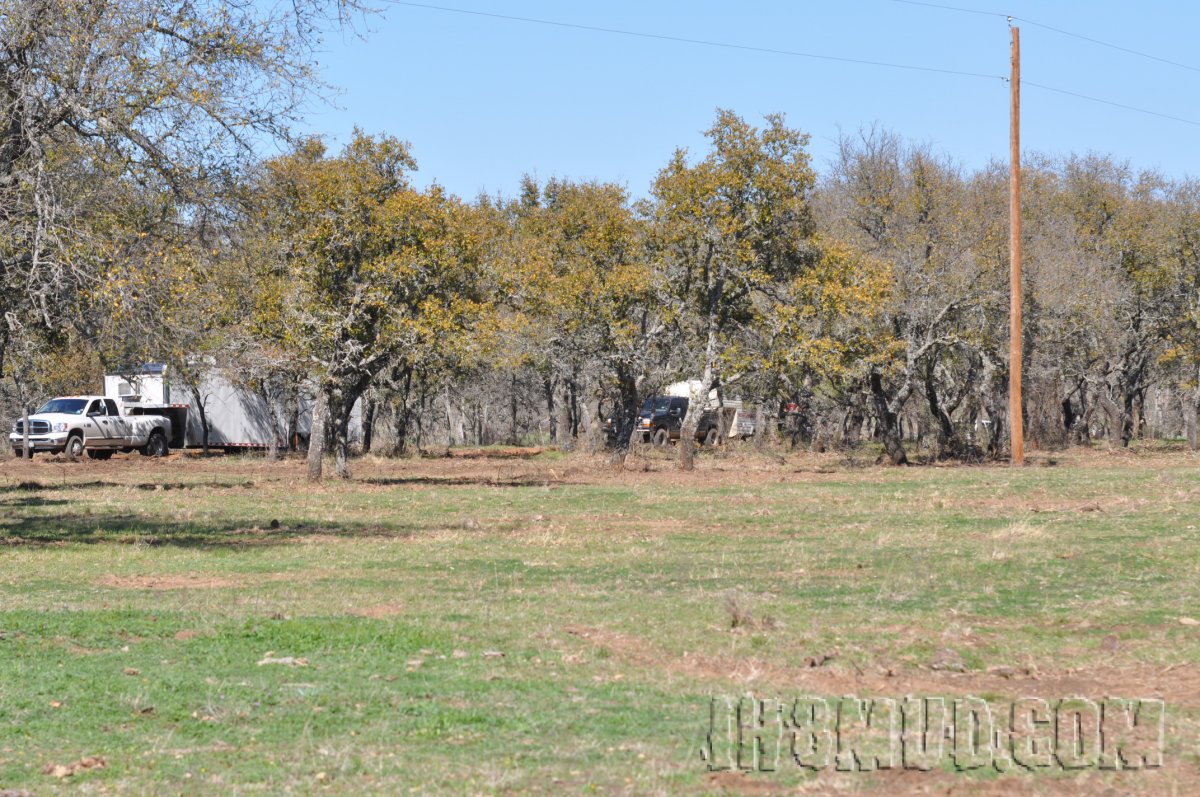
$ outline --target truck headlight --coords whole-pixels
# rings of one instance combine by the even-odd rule
[[[68,427],[68,423],[56,423],[52,425],[52,430],[55,432],[63,432],[67,431]]]

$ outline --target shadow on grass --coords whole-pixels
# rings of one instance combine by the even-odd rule
[[[0,506],[9,507],[38,507],[67,505],[72,503],[66,499],[60,499],[46,498],[39,496],[27,496],[23,497],[17,497],[0,499]]]
[[[46,546],[70,543],[163,546],[240,549],[292,544],[317,534],[343,538],[406,539],[415,537],[424,527],[405,523],[386,526],[378,524],[359,524],[305,523],[294,526],[280,525],[265,528],[247,527],[235,524],[205,524],[156,520],[130,514],[117,514],[104,516],[65,513],[47,516],[28,516],[0,522],[0,546]]]
[[[0,493],[74,490],[104,488],[120,488],[152,491],[212,489],[253,488],[256,484],[251,481],[225,482],[197,482],[193,483],[175,482],[132,482],[128,483],[93,480],[89,481],[50,483],[34,481],[22,481],[17,483],[0,485]]]
[[[381,477],[356,480],[360,483],[375,486],[406,486],[417,485],[450,486],[499,487],[544,487],[552,481],[541,473],[500,478],[492,478],[484,476],[444,477],[419,476],[399,477]]]

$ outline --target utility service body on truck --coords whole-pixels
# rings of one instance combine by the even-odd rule
[[[27,438],[30,452],[64,453],[74,460],[85,453],[93,459],[109,459],[115,451],[129,452],[136,450],[147,456],[164,457],[169,451],[169,442],[175,435],[176,424],[165,414],[126,414],[116,400],[102,396],[71,396],[52,399],[29,417],[29,434],[25,433],[24,420],[15,421],[9,440],[15,454],[23,455]]]

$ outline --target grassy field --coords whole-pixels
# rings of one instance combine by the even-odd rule
[[[666,458],[638,457],[621,473],[587,457],[359,461],[352,481],[307,485],[299,461],[269,465],[251,458],[115,458],[108,462],[4,461],[0,478],[0,787],[33,794],[681,794],[1190,794],[1200,786],[1200,470],[1188,454],[1077,452],[1016,471],[1002,466],[888,469],[861,466],[836,456],[705,455],[696,473],[678,473]],[[959,771],[809,772],[785,760],[776,773],[710,772],[703,758],[712,696],[979,696],[1000,704],[1020,696],[1161,698],[1167,703],[1165,766],[1151,771]]]

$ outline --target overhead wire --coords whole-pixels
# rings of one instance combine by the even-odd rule
[[[710,40],[697,39],[544,19],[511,15],[401,0],[391,0],[391,4],[482,17],[625,36],[778,55],[925,72],[989,79],[1004,79],[1002,75],[989,74],[935,67],[879,61],[757,46]]]
[[[1084,94],[1069,90],[1042,84],[1022,78],[1021,85],[1110,106],[1130,111],[1200,127],[1200,121],[1117,102]]]
[[[962,13],[1006,18],[1072,38],[1080,40],[1096,45],[1190,71],[1200,73],[1200,67],[1184,63],[1078,33],[1019,16],[1000,12],[987,11],[919,0],[891,0],[894,2],[906,5],[926,7]]]
[[[1002,81],[1008,82],[1009,78],[1001,75],[938,67],[872,60],[703,39],[692,38],[531,17],[513,15],[403,0],[389,0],[393,5],[530,24],[694,45],[878,67]],[[1200,69],[1059,29],[1026,19],[1002,13],[965,8],[920,0],[892,0],[898,3],[987,16],[1006,18],[1162,62],[1175,66],[1200,72]],[[1200,127],[1200,121],[1148,109],[1023,79],[1022,84],[1033,88],[1137,113]]]

